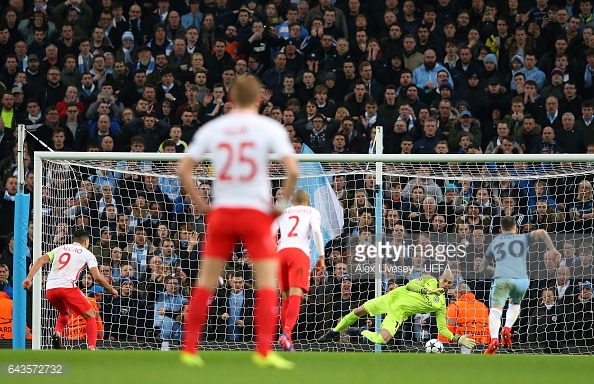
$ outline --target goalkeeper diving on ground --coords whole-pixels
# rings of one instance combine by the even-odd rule
[[[414,314],[435,312],[439,333],[443,336],[467,348],[473,348],[477,343],[467,335],[455,335],[447,328],[446,319],[446,301],[444,293],[453,285],[454,276],[450,270],[446,270],[440,277],[439,280],[429,275],[425,275],[406,284],[380,297],[368,301],[345,316],[338,325],[320,338],[318,342],[329,342],[339,338],[340,332],[356,322],[360,317],[367,316],[386,315],[381,325],[380,333],[356,328],[348,328],[347,333],[351,335],[361,335],[375,343],[384,345],[391,339],[404,321]]]

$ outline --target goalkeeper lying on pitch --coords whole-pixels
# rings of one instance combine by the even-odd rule
[[[379,333],[350,327],[346,332],[351,335],[361,335],[377,344],[386,344],[394,335],[403,322],[409,317],[416,314],[435,312],[439,331],[441,335],[468,348],[473,348],[477,343],[467,335],[454,335],[446,326],[446,306],[445,291],[453,285],[454,276],[450,270],[446,270],[438,280],[430,275],[425,275],[406,284],[380,297],[368,301],[344,317],[335,328],[331,330],[320,338],[318,342],[327,342],[338,339],[340,332],[357,321],[360,317],[369,315],[374,316],[382,314],[386,314]]]

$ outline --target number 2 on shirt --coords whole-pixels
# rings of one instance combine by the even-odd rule
[[[299,217],[297,216],[290,216],[289,218],[290,220],[293,219],[295,220],[295,223],[292,228],[289,232],[287,236],[290,237],[297,237],[298,235],[297,231],[296,233],[295,231],[299,223]]]
[[[239,175],[239,181],[244,182],[249,182],[255,177],[257,169],[256,163],[254,159],[246,155],[246,150],[254,147],[255,146],[253,142],[244,142],[239,145],[237,152],[230,143],[220,143],[216,149],[227,152],[227,158],[221,170],[220,176],[220,180],[227,181],[233,181],[234,177],[230,173],[230,169],[237,168],[241,164],[245,164],[249,166],[249,174]],[[239,164],[236,164],[238,160]]]

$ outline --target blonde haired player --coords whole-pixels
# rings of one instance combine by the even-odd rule
[[[30,289],[33,277],[42,266],[51,262],[52,266],[46,282],[46,296],[51,305],[57,309],[59,314],[52,337],[52,347],[57,350],[62,348],[61,340],[66,326],[70,318],[69,310],[75,314],[83,316],[86,320],[87,342],[89,350],[96,350],[97,332],[98,334],[96,315],[89,302],[77,286],[80,273],[84,267],[88,267],[95,281],[105,288],[114,298],[118,296],[118,292],[107,282],[98,270],[96,257],[87,249],[89,245],[89,236],[87,232],[80,230],[73,234],[73,243],[58,247],[37,259],[22,285],[24,289]]]
[[[252,360],[258,366],[291,369],[294,364],[271,352],[273,335],[278,321],[278,314],[273,315],[278,307],[278,296],[276,285],[278,263],[275,244],[270,234],[275,217],[287,205],[283,200],[275,210],[271,203],[268,173],[268,154],[277,154],[287,170],[286,190],[290,191],[294,189],[299,170],[292,146],[282,125],[272,119],[257,114],[261,101],[260,82],[252,76],[237,78],[229,92],[229,97],[236,107],[233,111],[206,124],[197,132],[187,150],[187,155],[180,164],[180,177],[192,200],[204,213],[210,210],[198,193],[194,177],[194,167],[203,160],[206,153],[211,153],[216,179],[213,192],[214,202],[207,219],[206,245],[200,267],[199,279],[192,292],[185,329],[181,357],[182,364],[200,367],[205,363],[196,352],[203,325],[207,321],[209,299],[214,292],[220,273],[231,254],[236,242],[242,241],[251,252],[257,285],[254,315],[256,334],[256,351]]]
[[[309,291],[310,251],[310,239],[312,234],[319,255],[318,268],[324,268],[324,247],[321,226],[321,216],[319,211],[309,205],[309,196],[305,190],[296,190],[292,195],[293,206],[285,209],[277,220],[281,235],[278,249],[279,263],[279,287],[282,295],[281,320],[281,335],[278,340],[279,344],[285,351],[294,352],[292,341],[292,332],[298,317],[303,293]]]

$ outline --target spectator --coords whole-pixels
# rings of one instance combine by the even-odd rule
[[[419,167],[418,171],[417,169],[418,178],[412,180],[406,184],[401,193],[403,199],[406,200],[413,199],[413,192],[417,186],[421,186],[423,190],[423,194],[427,196],[433,196],[439,204],[443,202],[443,193],[441,189],[431,177],[430,179],[431,170],[426,167]]]
[[[181,86],[174,79],[173,70],[166,68],[160,71],[161,75],[161,87],[158,87],[156,91],[156,98],[161,102],[168,100],[174,108],[173,111],[177,110],[177,107],[187,102],[187,99]]]
[[[594,267],[592,255],[592,243],[586,240],[582,242],[578,250],[579,258],[579,265],[575,267],[574,271],[574,275],[577,281],[592,281],[594,278]]]
[[[3,196],[0,202],[0,215],[5,218],[0,225],[0,248],[3,249],[7,245],[8,245],[12,237],[14,228],[15,200],[15,196],[17,192],[17,177],[11,175],[5,178],[4,188],[0,192]]]
[[[500,221],[503,216],[512,216],[516,218],[517,227],[522,228],[528,222],[528,218],[525,214],[521,205],[518,205],[518,201],[522,196],[520,191],[511,185],[508,185],[501,188],[499,196],[495,196],[497,201],[501,201],[501,213],[494,215],[491,222],[489,233],[492,234],[500,234]]]
[[[575,118],[571,112],[567,112],[562,115],[562,129],[556,129],[555,133],[555,137],[559,143],[559,145],[563,147],[566,153],[585,153],[587,144],[584,132],[580,129],[574,128]]]
[[[594,216],[593,207],[594,203],[593,198],[593,191],[591,183],[587,180],[582,180],[577,187],[577,192],[575,200],[569,206],[569,218],[573,221],[573,230],[587,229],[592,228]]]
[[[180,295],[179,291],[180,287],[180,283],[179,279],[173,276],[167,276],[164,281],[165,287],[165,291],[158,296],[155,305],[155,312],[154,327],[159,329],[161,339],[168,340],[172,338],[172,332],[175,318],[182,313],[183,306],[187,303],[188,300]]]
[[[225,91],[223,83],[217,83],[213,85],[213,92],[206,94],[203,99],[203,112],[205,116],[205,120],[209,121],[223,114],[223,107],[225,100]]]
[[[544,229],[550,232],[558,230],[561,226],[564,220],[563,214],[555,210],[546,199],[539,199],[535,204],[533,212],[531,213],[530,224],[534,225],[537,229]]]
[[[564,321],[565,314],[558,304],[554,289],[542,289],[538,306],[532,313],[530,317],[527,332],[529,343],[536,343],[539,347],[544,348],[545,353],[560,353],[561,343],[565,340]]]
[[[164,239],[161,244],[161,254],[159,255],[165,264],[170,265],[173,269],[179,266],[181,262],[179,256],[175,252],[175,245],[172,239]],[[151,203],[151,207],[156,204],[158,203]]]
[[[100,233],[100,239],[96,243],[92,245],[89,249],[96,257],[100,266],[104,261],[107,262],[111,259],[111,251],[115,244],[112,240],[112,234],[110,228],[106,226],[101,228]]]
[[[60,27],[66,24],[72,25],[76,36],[85,36],[89,27],[93,20],[93,11],[87,3],[73,2],[67,1],[60,4],[53,9],[52,13],[52,17]],[[80,11],[81,15],[78,15]]]
[[[594,126],[591,125],[592,121],[594,121],[594,103],[590,100],[585,100],[581,106],[581,117],[575,121],[574,128],[582,130],[586,136],[588,143],[592,143],[594,138]]]
[[[568,266],[572,271],[579,263],[579,259],[576,253],[576,248],[573,240],[565,240],[563,243],[563,251],[562,256],[558,264],[560,266]]]
[[[146,229],[138,225],[134,230],[134,241],[127,246],[125,250],[129,255],[129,259],[133,264],[134,269],[142,273],[146,272],[146,267],[150,256],[155,255],[156,249],[148,239]]]
[[[532,151],[532,153],[538,154],[539,153],[564,153],[564,149],[559,145],[555,139],[555,132],[552,127],[548,126],[542,130],[542,140],[536,145]]]
[[[245,287],[245,281],[241,272],[235,272],[228,283],[229,287],[223,287],[218,289],[214,297],[213,311],[210,322],[216,339],[222,341],[250,341],[253,337],[253,319],[254,297],[253,289]]]
[[[443,134],[437,130],[437,124],[435,119],[431,118],[425,120],[425,123],[423,129],[423,133],[420,139],[416,140],[413,147],[413,153],[420,154],[430,154],[435,153],[435,148],[438,142],[443,139]]]
[[[262,82],[270,89],[275,93],[280,93],[283,87],[284,78],[288,75],[294,75],[293,71],[286,68],[287,58],[285,53],[281,52],[276,52],[274,59],[274,67],[272,67],[262,74]]]
[[[420,66],[413,71],[413,78],[418,88],[423,90],[426,94],[439,86],[432,79],[437,79],[437,72],[444,69],[448,74],[448,78],[452,79],[448,70],[437,62],[436,52],[432,49],[429,49],[424,52],[424,61],[422,66]],[[454,84],[450,83],[450,84],[453,88]]]
[[[544,86],[546,80],[546,76],[544,72],[539,69],[536,65],[538,61],[535,54],[527,53],[524,56],[524,67],[519,72],[524,73],[526,81],[531,80],[535,81],[537,85],[537,90],[540,91]],[[513,90],[516,88],[512,82],[511,89]]]
[[[364,86],[366,91],[376,102],[381,103],[383,100],[384,86],[376,80],[373,76],[373,67],[369,61],[363,61],[359,66],[359,73]],[[354,88],[350,90],[354,90]]]
[[[122,89],[119,96],[125,106],[131,106],[138,103],[142,96],[143,89],[146,84],[147,74],[145,71],[136,70],[134,74],[133,79],[133,84],[129,84],[129,87]],[[146,113],[146,109],[142,112]],[[132,68],[130,71],[132,72]]]
[[[351,116],[361,116],[365,111],[364,107],[366,102],[372,99],[372,98],[366,90],[364,82],[361,80],[356,80],[353,90],[353,93],[349,93],[345,98],[345,107],[348,111]]]
[[[350,311],[357,307],[360,303],[357,297],[353,293],[353,283],[351,275],[345,273],[340,278],[340,289],[337,293],[330,294],[323,299],[318,305],[323,308],[322,312],[324,315],[323,320],[323,324],[320,324],[319,332],[329,328],[331,323],[338,320],[346,315]]]
[[[504,137],[509,137],[510,133],[509,125],[502,121],[497,123],[497,134],[498,136],[491,141],[485,150],[485,153],[488,154],[493,153],[494,149],[501,146]],[[513,143],[513,138],[512,141]]]
[[[592,285],[590,281],[583,281],[579,286],[572,312],[567,317],[567,323],[572,324],[572,339],[576,341],[576,346],[588,346],[592,345],[594,320],[594,300],[592,296]]]
[[[285,44],[285,40],[279,36],[277,30],[272,28],[269,30],[270,34],[265,33],[264,26],[262,21],[254,21],[252,24],[252,35],[247,41],[241,42],[239,47],[238,52],[248,57],[252,55],[258,56],[258,61],[263,64],[265,68],[269,68],[270,56],[267,54],[270,47],[281,47]]]
[[[463,111],[460,115],[460,119],[451,121],[448,131],[449,131],[448,142],[450,149],[455,152],[459,149],[462,136],[466,135],[470,135],[472,143],[480,144],[482,140],[482,133],[480,127],[479,122],[473,118],[471,112],[467,111]],[[441,102],[440,107],[441,109]]]
[[[546,98],[545,109],[541,111],[539,116],[537,116],[537,123],[543,127],[550,126],[557,131],[562,128],[562,120],[561,115],[558,108],[559,108],[558,99],[552,96]]]
[[[567,266],[558,266],[555,273],[555,278],[548,281],[546,286],[554,288],[555,292],[555,300],[556,304],[563,313],[566,313],[571,310],[571,305],[574,301],[578,287],[576,283],[572,278],[571,269]]]
[[[59,126],[53,130],[52,137],[52,143],[50,146],[51,149],[56,152],[59,151],[74,151],[74,148],[66,146],[65,143],[65,130],[63,127]]]
[[[419,215],[415,215],[415,213],[411,213],[409,217],[410,221],[410,228],[411,232],[419,232],[424,233],[429,231],[432,223],[437,211],[437,207],[436,198],[429,196],[424,198],[422,202],[421,211]]]
[[[118,298],[105,297],[103,308],[105,327],[105,334],[108,339],[114,341],[131,341],[136,340],[137,325],[140,306],[137,293],[134,289],[135,281],[128,279],[122,279],[120,282],[120,290]]]
[[[563,82],[563,71],[558,68],[554,68],[551,72],[551,80],[550,84],[546,86],[541,90],[540,95],[546,98],[546,97],[553,96],[559,99],[563,97],[563,91],[564,87]]]
[[[9,299],[13,300],[13,290],[11,281],[10,277],[11,273],[11,268],[4,262],[11,262],[12,267],[12,251],[10,255],[4,250],[0,259],[0,292],[5,293]],[[9,242],[13,242],[12,240]]]

